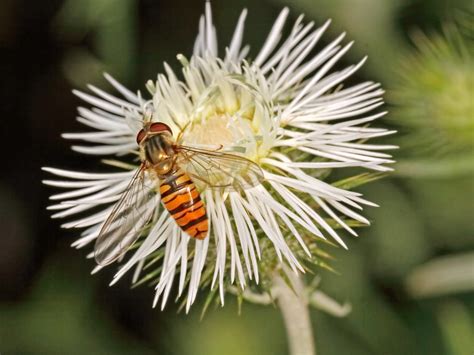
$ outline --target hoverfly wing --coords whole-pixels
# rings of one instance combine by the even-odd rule
[[[250,160],[235,154],[228,153],[185,146],[177,146],[176,150],[179,156],[178,163],[190,176],[207,187],[227,191],[242,191],[256,186],[262,183],[264,179],[263,171],[258,165]]]
[[[102,266],[108,265],[122,256],[136,241],[154,213],[153,202],[154,195],[145,187],[144,180],[144,166],[142,165],[134,175],[126,189],[119,200],[115,205],[101,228],[97,239],[95,243],[94,256],[97,263]]]

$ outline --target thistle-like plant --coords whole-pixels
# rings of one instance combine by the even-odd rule
[[[420,30],[415,31],[412,36],[415,47],[411,53],[401,57],[395,71],[393,87],[389,92],[389,100],[394,106],[392,117],[404,133],[401,139],[402,155],[406,158],[400,163],[398,172],[412,176],[443,176],[472,170],[474,159],[474,101],[471,96],[474,85],[474,34],[472,28],[472,16],[461,12],[458,21],[446,22],[441,33],[426,34]],[[465,21],[470,22],[463,25]]]
[[[89,87],[94,95],[78,91],[73,92],[93,108],[79,108],[79,121],[95,131],[87,133],[67,133],[63,138],[84,141],[88,145],[74,145],[73,149],[81,154],[114,157],[103,161],[119,170],[108,173],[90,173],[51,168],[44,169],[62,179],[43,181],[47,184],[68,190],[50,197],[58,202],[48,208],[55,211],[54,219],[81,215],[64,224],[64,228],[82,228],[81,237],[72,245],[80,249],[96,240],[107,217],[126,189],[140,164],[136,138],[147,112],[151,112],[151,121],[166,123],[185,146],[220,146],[225,151],[234,152],[259,165],[264,174],[265,182],[241,192],[221,192],[203,188],[200,192],[206,206],[210,224],[209,235],[203,240],[194,240],[182,231],[161,203],[154,178],[145,174],[147,190],[139,193],[155,194],[138,211],[151,217],[140,220],[142,236],[124,256],[112,284],[133,268],[133,284],[149,283],[156,288],[154,303],[165,306],[176,282],[178,297],[186,294],[183,304],[187,312],[197,297],[199,288],[210,290],[205,306],[215,299],[223,305],[226,291],[236,294],[242,299],[263,303],[277,299],[289,324],[299,323],[303,328],[295,333],[289,326],[292,351],[305,347],[304,353],[312,353],[312,335],[307,310],[307,302],[342,313],[318,291],[313,293],[300,276],[309,271],[317,273],[318,267],[327,267],[328,254],[321,248],[321,244],[347,246],[340,235],[342,230],[356,236],[354,227],[370,224],[360,213],[364,206],[376,206],[352,189],[392,169],[385,165],[393,162],[385,151],[394,147],[366,142],[371,139],[385,136],[393,132],[367,126],[386,113],[377,110],[383,103],[381,86],[373,81],[345,87],[344,82],[363,65],[366,59],[344,69],[334,70],[335,63],[352,47],[352,42],[343,45],[344,33],[324,47],[318,43],[330,21],[317,28],[313,22],[305,23],[300,15],[287,37],[282,39],[288,8],[281,12],[261,49],[250,59],[248,46],[242,45],[246,10],[240,15],[233,37],[221,57],[218,53],[216,30],[213,25],[210,5],[206,3],[206,12],[199,22],[199,31],[191,57],[177,55],[182,71],[178,76],[165,62],[164,73],[146,84],[148,95],[134,94],[106,73],[106,78],[123,98],[115,97],[93,86]],[[358,174],[332,183],[326,181],[332,169],[358,169]],[[308,285],[315,285],[308,276]]]

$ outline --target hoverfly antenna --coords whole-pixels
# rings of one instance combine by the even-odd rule
[[[128,126],[132,132],[136,132],[143,128],[143,120],[141,112],[140,112],[135,108],[127,108],[129,109],[124,109],[125,115],[125,121]]]
[[[143,120],[141,116],[143,116],[136,110],[135,109],[132,113],[135,115],[127,115],[126,119],[132,121],[136,123],[141,123],[139,124],[143,125]]]
[[[144,123],[148,123],[152,121],[153,113],[155,112],[152,100],[148,100],[143,106],[143,119]]]

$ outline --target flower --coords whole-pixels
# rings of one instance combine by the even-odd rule
[[[474,103],[472,99],[472,88],[474,84],[473,45],[472,46],[473,27],[466,24],[466,33],[458,20],[443,26],[443,33],[434,33],[428,36],[419,30],[414,32],[413,39],[416,48],[402,58],[394,80],[395,84],[390,93],[390,100],[395,106],[394,113],[398,123],[407,132],[405,146],[408,153],[431,157],[436,156],[435,160],[438,165],[440,157],[451,155],[455,160],[459,160],[459,154],[472,153],[474,146],[474,121],[471,116],[474,111]],[[467,18],[472,24],[472,18]]]
[[[121,160],[107,161],[122,171],[107,173],[93,173],[44,168],[48,172],[57,176],[62,180],[45,180],[45,184],[67,189],[64,193],[53,195],[50,199],[60,202],[48,208],[56,211],[54,218],[70,217],[81,213],[81,217],[64,224],[63,228],[86,228],[73,246],[82,248],[95,240],[114,203],[119,200],[138,166],[138,162],[125,163],[126,155],[137,154],[136,134],[142,127],[144,113],[152,114],[152,120],[167,123],[176,136],[182,129],[182,144],[187,145],[222,145],[224,150],[237,152],[256,163],[263,169],[265,182],[244,192],[217,192],[204,189],[201,194],[206,205],[210,224],[209,236],[203,240],[190,239],[177,225],[160,203],[159,194],[154,194],[140,210],[145,216],[140,222],[144,227],[150,213],[151,221],[133,253],[129,252],[111,284],[116,282],[131,269],[135,268],[133,282],[137,282],[146,268],[148,273],[143,280],[156,280],[155,306],[160,299],[163,308],[177,277],[179,297],[187,290],[186,311],[194,303],[199,287],[204,285],[217,286],[222,304],[226,287],[237,282],[242,289],[252,280],[259,284],[261,272],[270,262],[285,263],[295,272],[305,272],[304,258],[311,259],[315,241],[331,237],[346,249],[345,243],[334,229],[341,228],[356,236],[348,220],[369,224],[368,220],[357,212],[365,205],[374,206],[357,192],[346,190],[323,181],[330,168],[359,167],[381,172],[389,171],[390,155],[381,152],[393,146],[366,144],[366,140],[391,134],[386,129],[366,127],[386,112],[369,113],[383,104],[383,91],[377,83],[367,82],[344,88],[341,84],[364,64],[365,58],[357,64],[338,71],[331,71],[338,60],[348,51],[352,44],[342,45],[344,33],[313,56],[313,50],[329,25],[329,21],[317,29],[313,22],[304,25],[302,15],[298,18],[287,38],[280,42],[284,25],[289,12],[286,8],[280,13],[263,46],[254,60],[245,60],[250,48],[242,45],[246,9],[241,14],[231,41],[222,58],[218,56],[216,31],[212,23],[211,8],[207,2],[205,14],[201,19],[193,53],[189,60],[182,55],[177,55],[182,67],[181,80],[165,62],[165,72],[146,85],[153,99],[145,101],[140,93],[134,94],[106,74],[105,78],[116,88],[123,98],[113,96],[93,86],[88,86],[96,96],[74,90],[77,96],[92,105],[93,109],[79,108],[79,121],[92,128],[95,132],[64,134],[64,138],[84,141],[90,144],[73,146],[72,150],[89,155],[113,155]],[[156,183],[148,177],[147,185],[152,191]]]

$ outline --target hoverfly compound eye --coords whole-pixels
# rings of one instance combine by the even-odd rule
[[[149,128],[150,132],[156,133],[169,132],[171,135],[172,133],[172,132],[169,126],[161,122],[155,122],[151,124]]]
[[[146,135],[145,131],[142,128],[138,133],[136,138],[137,144],[140,144],[144,139]]]

